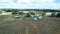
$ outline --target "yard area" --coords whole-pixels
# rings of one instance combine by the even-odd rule
[[[15,19],[14,16],[6,16],[2,15],[4,16],[0,16],[0,34],[60,34],[60,18],[47,17],[43,17],[43,18],[44,19],[40,20],[35,21],[30,18],[23,18]]]

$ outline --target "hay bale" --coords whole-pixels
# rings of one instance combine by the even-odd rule
[[[38,18],[36,17],[31,18],[34,20],[38,20]]]
[[[44,18],[41,16],[36,17],[39,19],[40,19]]]

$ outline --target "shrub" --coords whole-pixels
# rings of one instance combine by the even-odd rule
[[[51,17],[54,17],[55,15],[55,13],[52,13]]]
[[[35,13],[31,12],[32,15],[35,15]]]
[[[29,13],[27,13],[26,17],[31,17]]]
[[[23,12],[19,12],[19,15],[25,14]]]
[[[0,15],[2,13],[0,10]]]
[[[56,16],[56,17],[60,17],[60,13],[59,12]]]
[[[13,11],[12,14],[15,15],[18,13]]]
[[[44,14],[46,13],[42,13],[42,16],[46,15]]]

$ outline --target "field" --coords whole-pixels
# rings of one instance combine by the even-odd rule
[[[44,17],[42,18],[44,19],[40,20],[35,21],[30,18],[23,18],[15,19],[14,16],[6,16],[2,15],[4,16],[0,16],[0,34],[60,34],[60,18],[48,17]]]

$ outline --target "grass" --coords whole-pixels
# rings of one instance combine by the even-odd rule
[[[19,19],[15,19],[13,15],[10,15],[10,16],[4,16],[4,15],[2,17],[0,17],[1,19],[0,19],[0,34],[55,34],[56,33],[57,34],[58,33],[59,34],[60,31],[57,31],[60,30],[60,29],[58,29],[58,26],[59,26],[58,24],[60,23],[60,21],[57,18],[56,19],[53,19],[52,18],[50,19],[50,18],[45,18],[41,20],[35,21],[28,17],[28,18],[25,17],[25,18],[19,18]],[[57,20],[56,19],[57,19]],[[58,30],[57,30],[58,29]]]
[[[3,20],[0,21],[0,34],[17,34],[18,33],[18,28],[17,28],[18,26],[17,23],[19,23],[21,21],[18,20],[13,18],[12,16],[5,16],[3,17]],[[24,25],[22,25],[22,23],[19,25],[21,27],[22,26],[24,28]],[[16,28],[15,28],[16,27]]]

